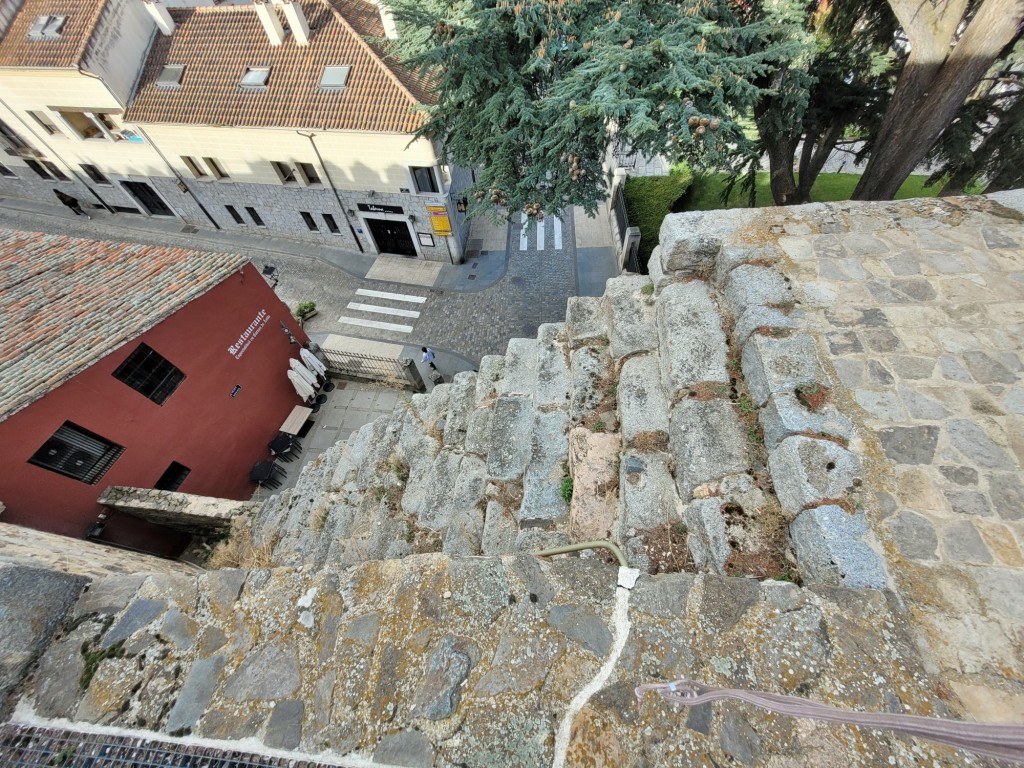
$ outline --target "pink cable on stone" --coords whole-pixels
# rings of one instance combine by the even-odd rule
[[[681,679],[670,683],[641,685],[634,689],[639,705],[647,691],[654,691],[668,702],[691,706],[727,699],[736,699],[772,712],[793,717],[804,717],[859,726],[873,729],[899,732],[943,743],[978,754],[1024,763],[1024,726],[1015,724],[972,723],[909,715],[857,712],[841,709],[794,696],[711,686],[686,679]]]

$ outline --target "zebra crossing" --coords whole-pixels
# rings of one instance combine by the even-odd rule
[[[339,316],[339,322],[343,324],[388,331],[396,333],[411,333],[414,325],[375,319],[375,315],[399,319],[415,320],[420,317],[420,312],[414,309],[390,305],[395,303],[417,305],[422,305],[426,300],[425,296],[380,291],[360,288],[355,291],[356,299],[347,304],[346,309],[356,313],[364,313],[369,316],[347,315]],[[376,303],[366,303],[372,300]]]
[[[560,251],[563,246],[563,222],[559,215],[548,216],[542,220],[534,220],[532,227],[527,227],[527,215],[522,212],[518,235],[520,251],[534,250],[539,251]],[[531,249],[531,243],[535,243],[535,247]],[[548,239],[549,225],[551,235]]]

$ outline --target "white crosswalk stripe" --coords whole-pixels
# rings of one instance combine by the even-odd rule
[[[360,288],[355,291],[356,296],[377,299],[376,303],[368,303],[357,301],[350,301],[345,308],[353,312],[379,316],[383,315],[414,320],[420,317],[420,311],[402,307],[389,306],[387,302],[397,302],[421,305],[426,301],[426,297],[416,295],[373,290]],[[345,315],[338,318],[338,323],[405,334],[413,332],[413,325],[396,323],[350,315]]]
[[[538,251],[552,250],[559,251],[563,249],[563,220],[557,216],[549,216],[544,219],[529,221],[526,214],[522,213],[519,225],[512,224],[513,229],[518,225],[519,251],[526,251],[534,248]],[[550,228],[546,225],[549,219],[552,223]],[[547,233],[550,229],[551,233],[550,239]]]
[[[545,245],[545,223],[543,219],[536,222],[537,240],[537,250],[539,251],[544,249]]]
[[[555,250],[561,250],[562,246],[562,222],[560,218],[556,216],[553,220],[553,228],[554,246]]]
[[[526,251],[528,246],[527,234],[526,230],[527,216],[524,212],[521,215],[521,224],[519,244],[520,251]]]

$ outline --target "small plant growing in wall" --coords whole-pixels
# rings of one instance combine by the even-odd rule
[[[829,401],[830,389],[824,385],[817,383],[801,386],[796,389],[795,393],[798,400],[802,405],[812,411],[817,411],[821,408]]]
[[[570,504],[573,496],[573,480],[570,475],[566,475],[563,479],[560,488],[561,496],[566,503],[566,504]]]

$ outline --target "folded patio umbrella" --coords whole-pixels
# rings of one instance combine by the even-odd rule
[[[290,369],[301,377],[315,390],[318,385],[318,381],[315,373],[310,370],[298,360],[292,357],[289,362]]]
[[[320,376],[326,377],[327,367],[309,350],[304,348],[300,350],[300,357],[305,366],[315,373]]]
[[[316,393],[313,387],[303,378],[293,370],[289,370],[287,374],[297,393],[303,400],[308,400],[315,397]]]

